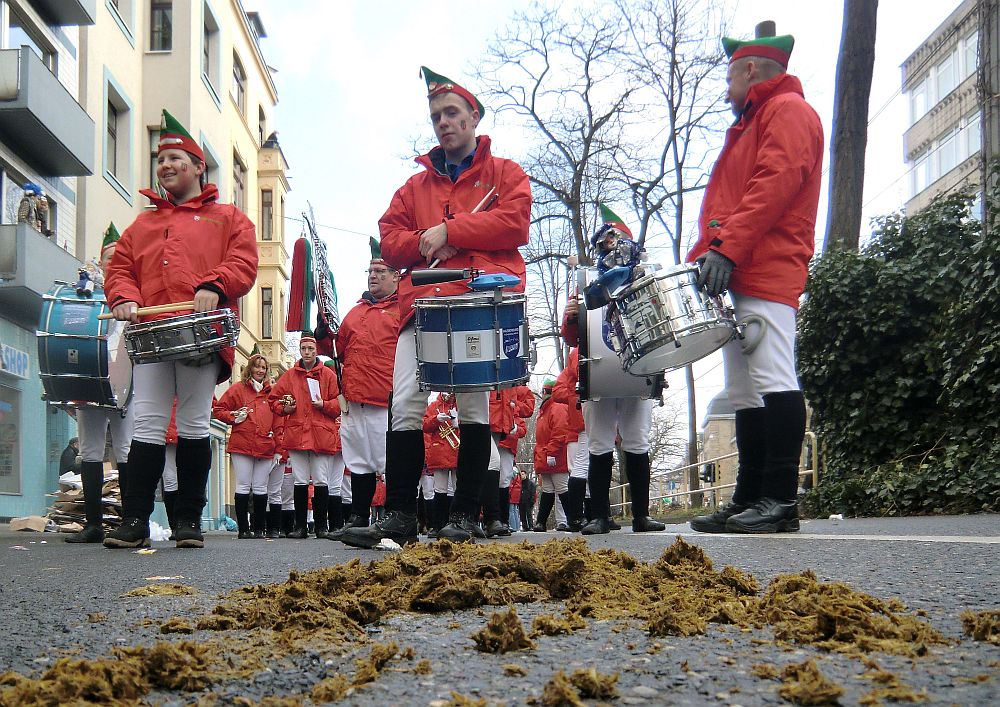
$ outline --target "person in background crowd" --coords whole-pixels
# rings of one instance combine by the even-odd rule
[[[567,406],[552,399],[552,393],[555,383],[554,379],[547,379],[543,385],[542,397],[535,429],[534,469],[538,476],[541,489],[541,497],[537,519],[533,528],[535,532],[545,532],[548,518],[554,504],[556,495],[566,493],[568,484],[567,449],[570,440],[575,438],[569,427]]]

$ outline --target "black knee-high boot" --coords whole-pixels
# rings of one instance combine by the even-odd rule
[[[294,529],[288,535],[289,538],[298,539],[302,539],[306,538],[308,534],[307,527],[308,505],[308,486],[305,484],[296,484],[293,488],[294,510]]]
[[[435,492],[435,496],[433,502],[432,524],[433,530],[438,531],[446,524],[450,513],[451,499],[445,492]]]
[[[332,532],[343,529],[344,524],[343,505],[341,501],[341,497],[339,496],[330,496],[328,500],[328,531]]]
[[[281,514],[281,532],[283,537],[290,538],[294,532],[295,528],[295,517],[296,515],[294,509],[288,510],[282,509]]]
[[[252,537],[250,531],[249,516],[250,494],[236,493],[234,500],[234,508],[238,529],[238,539],[248,539]]]
[[[124,496],[128,479],[128,465],[127,461],[121,461],[117,463],[118,478],[119,494],[122,499]]]
[[[504,536],[509,534],[509,530],[503,522],[500,515],[499,492],[499,486],[500,470],[487,469],[484,475],[480,495],[480,504],[482,508],[483,522],[483,527],[488,537]]]
[[[665,525],[649,517],[650,463],[648,453],[637,454],[625,452],[626,464],[628,470],[633,520],[632,525],[633,532],[657,532],[665,529]]]
[[[416,501],[416,492],[424,462],[424,439],[422,430],[405,430],[387,432],[385,484],[386,482],[386,511],[398,511],[412,516],[415,525]]]
[[[329,490],[328,486],[318,486],[314,485],[313,505],[314,529],[316,538],[325,538],[328,532],[329,498]]]
[[[502,487],[498,489],[498,501],[500,520],[509,532],[510,520],[510,502],[509,487]]]
[[[554,505],[556,495],[552,492],[542,492],[540,495],[538,514],[533,529],[536,532],[545,532],[548,519]]]
[[[81,465],[81,473],[84,499],[85,515],[85,525],[82,530],[67,537],[65,542],[74,543],[99,543],[104,541],[103,520],[103,506],[102,502],[104,470],[102,462],[90,462],[84,461]]]
[[[798,477],[798,470],[805,427],[805,419],[806,415],[804,397],[801,391],[786,391],[764,395],[767,431],[766,436],[766,457],[760,496],[783,502],[793,502],[797,499]]]
[[[280,538],[282,521],[282,509],[280,503],[273,503],[268,505],[267,528],[267,537],[271,539],[275,539]]]
[[[156,487],[162,477],[165,460],[165,446],[134,440],[131,444],[128,463],[129,479],[123,493],[123,518],[137,518],[146,524],[153,511]]]
[[[179,436],[176,451],[178,483],[178,492],[176,504],[177,529],[175,533],[179,547],[202,547],[204,539],[201,530],[201,518],[207,499],[207,484],[211,469],[212,456],[210,438],[206,437],[194,439]]]
[[[459,424],[461,442],[458,453],[456,476],[456,486],[452,514],[458,514],[471,523],[476,523],[480,501],[480,494],[488,468],[491,452],[491,434],[488,424]]]
[[[586,479],[571,477],[568,480],[568,490],[560,496],[564,510],[567,516],[567,523],[572,531],[578,531],[585,525],[583,503],[587,485]]]
[[[580,532],[587,535],[596,534],[605,534],[610,532],[610,527],[608,521],[610,514],[609,493],[613,466],[613,452],[599,455],[590,454],[589,461],[588,478],[591,494],[591,506],[594,517]]]
[[[357,520],[358,525],[363,520],[367,521],[370,516],[371,502],[374,496],[377,481],[375,473],[370,474],[352,474],[352,492],[351,513]]]
[[[767,456],[767,413],[765,408],[749,408],[735,411],[735,432],[738,456],[738,466],[736,484],[731,501],[738,506],[748,507],[760,497],[765,463]]]
[[[163,491],[162,494],[164,507],[171,533],[170,539],[173,540],[173,534],[177,528],[175,507],[176,505],[177,491]]]
[[[252,499],[253,515],[252,524],[253,538],[262,539],[266,537],[266,531],[268,516],[268,498],[266,494],[253,494]]]

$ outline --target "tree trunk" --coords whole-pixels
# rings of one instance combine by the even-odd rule
[[[843,26],[836,81],[831,157],[829,208],[825,243],[827,250],[857,250],[860,236],[869,103],[873,69],[876,31],[877,0],[845,0]]]
[[[689,434],[687,459],[686,464],[690,466],[687,470],[688,490],[694,491],[700,488],[700,482],[698,474],[698,432],[695,384],[693,366],[689,365],[685,369],[686,382],[688,393],[688,426]],[[690,494],[690,507],[701,507],[703,503],[703,494]]]

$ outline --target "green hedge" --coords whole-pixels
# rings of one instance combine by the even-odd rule
[[[880,220],[875,238],[860,252],[833,252],[817,260],[812,267],[805,303],[800,312],[798,350],[800,375],[807,398],[814,409],[813,428],[821,442],[823,465],[820,483],[805,499],[806,509],[816,514],[843,513],[866,515],[959,512],[1000,509],[1000,250],[995,223],[986,228],[970,216],[970,195],[941,197],[920,214],[908,219],[896,214]]]

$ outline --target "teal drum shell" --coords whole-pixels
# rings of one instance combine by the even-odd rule
[[[56,282],[44,297],[37,334],[40,373],[43,389],[43,398],[52,404],[64,407],[98,407],[124,410],[131,394],[131,365],[124,347],[124,323],[113,320],[99,320],[98,315],[109,311],[102,288],[96,287],[91,297],[80,296],[73,285]]]

